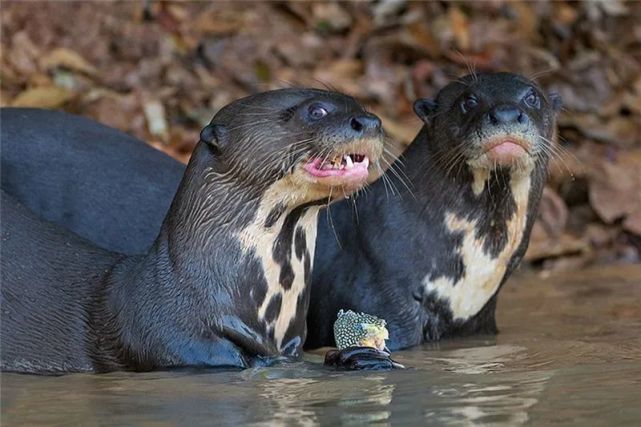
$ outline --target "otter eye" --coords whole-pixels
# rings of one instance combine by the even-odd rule
[[[309,115],[312,119],[317,120],[322,118],[326,116],[328,113],[327,109],[319,105],[313,105],[309,107]]]
[[[538,96],[534,91],[535,90],[532,90],[525,96],[524,101],[525,103],[528,107],[538,109],[540,106],[540,100]]]
[[[466,113],[476,108],[479,104],[478,99],[473,95],[469,95],[466,99],[462,101],[461,106],[463,113]]]

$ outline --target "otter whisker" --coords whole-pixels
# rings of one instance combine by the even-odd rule
[[[350,201],[352,208],[353,208],[356,219],[356,223],[357,225],[359,224],[358,207],[357,209],[356,196],[357,198],[361,190],[360,189],[349,199],[351,199]]]
[[[386,179],[385,183],[386,182],[389,184],[392,195],[399,194],[400,194],[400,192],[389,175],[385,172],[380,176],[387,178]],[[391,165],[388,164],[386,158],[385,160],[382,156],[380,162],[383,163],[387,166],[387,170],[391,170]]]
[[[392,171],[392,172],[413,196],[412,189],[413,184],[412,182],[405,172],[403,167],[396,162],[392,162],[394,163],[389,164],[388,169]],[[388,162],[383,156],[380,160]]]
[[[335,227],[333,219],[331,215],[331,206],[332,194],[334,189],[333,185],[331,188],[330,186],[330,191],[328,197],[328,205],[326,211],[327,218],[334,237],[336,242],[341,250],[343,249]]]
[[[569,175],[573,175],[572,171],[564,158],[564,154],[565,155],[569,156],[583,168],[583,163],[576,155],[566,148],[559,144],[554,143],[553,141],[546,138],[541,135],[538,135],[543,142],[540,147],[545,152],[552,158],[558,159],[563,166],[566,170]]]
[[[389,161],[390,165],[390,167],[394,166],[400,174],[401,172],[405,178],[409,181],[409,177],[405,174],[404,169],[405,165],[404,163],[403,156],[401,153],[399,156],[395,156],[391,151],[384,146],[383,149],[384,154],[386,154],[390,156],[391,160]]]
[[[390,196],[390,192],[393,197],[395,194],[394,188],[390,182],[390,179],[384,173],[381,177],[383,181],[384,186],[386,195],[386,200],[389,200]]]
[[[398,180],[407,190],[412,197],[415,197],[411,188],[410,189],[411,182],[409,185],[399,171],[397,171],[396,166],[392,163],[390,164],[386,158],[383,155],[380,160],[385,163],[388,167],[387,170],[391,172]],[[391,179],[390,182],[391,184]]]
[[[386,200],[390,199],[389,198],[389,194],[388,190],[389,185],[388,183],[388,179],[385,174],[385,172],[380,163],[377,163],[376,167],[377,167],[380,173],[380,178],[382,179],[383,185],[386,195]],[[389,191],[391,191],[390,187]]]

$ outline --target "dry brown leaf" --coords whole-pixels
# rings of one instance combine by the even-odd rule
[[[340,4],[336,3],[329,3],[320,2],[312,4],[312,8],[315,24],[318,29],[336,31],[342,31],[348,28],[352,23],[352,18]]]
[[[524,2],[514,2],[509,6],[516,11],[517,18],[516,23],[519,34],[523,34],[527,39],[534,39],[538,32],[538,22],[537,15],[532,11],[533,6],[532,3]]]
[[[161,102],[157,100],[150,100],[143,103],[143,108],[149,131],[153,135],[163,137],[167,135],[168,131],[168,125],[167,125],[165,109]]]
[[[18,74],[29,75],[32,73],[37,72],[37,65],[36,60],[40,54],[40,50],[33,42],[27,33],[23,31],[18,31],[11,39],[11,49],[8,49],[7,56],[7,60]]]
[[[98,121],[109,126],[122,130],[126,132],[136,134],[139,138],[144,139],[144,135],[134,130],[145,129],[145,121],[141,112],[138,98],[133,96],[121,96],[117,93],[98,90],[94,90],[85,95],[85,101],[84,110],[86,114]]]
[[[530,243],[524,258],[527,261],[535,261],[548,258],[554,258],[564,256],[587,256],[590,249],[588,244],[584,239],[580,239],[569,234],[565,233],[556,238],[552,238],[544,231],[542,226],[537,223],[533,229],[532,235],[530,239]]]
[[[72,50],[65,48],[56,48],[46,55],[42,57],[39,64],[42,69],[47,70],[51,70],[57,68],[66,68],[75,71],[91,75],[96,73],[96,68],[86,60],[78,53]]]
[[[469,23],[466,15],[456,6],[450,9],[449,20],[456,44],[458,48],[464,51],[468,50],[470,46],[470,40]]]
[[[549,237],[558,237],[564,231],[568,218],[568,210],[563,200],[554,190],[547,186],[546,185],[543,192],[539,208],[539,215],[538,219],[540,224],[544,227]]]
[[[234,33],[241,29],[244,23],[244,15],[238,13],[233,11],[217,10],[210,10],[198,16],[195,23],[193,24],[196,31],[206,34],[210,34],[221,35]]]
[[[615,160],[597,162],[590,171],[590,184],[589,193],[591,203],[594,209],[604,222],[611,223],[618,219],[633,216],[628,225],[632,230],[636,229],[637,217],[641,211],[641,150],[630,150],[618,156]]]
[[[641,236],[641,208],[627,215],[627,216],[623,223],[623,228],[629,232],[638,235],[636,236]]]
[[[65,89],[55,86],[44,86],[27,89],[15,97],[11,103],[12,106],[17,107],[57,108],[63,105],[73,97],[73,93]]]

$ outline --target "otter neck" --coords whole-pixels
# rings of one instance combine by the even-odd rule
[[[456,153],[445,153],[443,148],[434,143],[433,138],[424,127],[405,153],[405,172],[412,183],[421,183],[421,188],[412,188],[413,198],[422,206],[435,206],[435,199],[446,208],[451,208],[461,215],[493,217],[499,219],[511,214],[512,209],[503,209],[521,201],[527,205],[529,192],[541,193],[546,174],[546,162],[543,158],[533,162],[530,168],[518,169],[473,169],[461,159],[453,162],[452,158]],[[398,183],[397,188],[403,188]]]
[[[305,321],[311,287],[311,270],[313,261],[317,229],[317,220],[320,204],[311,202],[296,206],[277,201],[275,194],[281,194],[287,187],[286,183],[280,183],[267,191],[257,210],[253,221],[236,234],[244,253],[257,259],[260,265],[267,288],[264,296],[256,302],[258,320],[266,326],[267,335],[272,339],[279,351],[299,351],[306,336]]]
[[[171,249],[194,256],[193,252],[209,256],[221,246],[217,238],[224,236],[232,236],[249,227],[255,235],[271,234],[278,225],[277,221],[288,213],[307,202],[304,195],[297,190],[289,175],[275,181],[243,179],[223,165],[221,161],[208,151],[208,147],[203,144],[198,144],[164,222],[158,239],[166,239]],[[271,212],[273,217],[264,219]]]
[[[421,159],[428,166],[418,167],[414,164],[407,164],[408,175],[416,182],[421,182],[429,190],[416,192],[417,203],[427,206],[442,206],[443,210],[424,209],[432,215],[424,220],[442,224],[458,267],[451,271],[433,271],[426,275],[423,282],[427,294],[449,306],[454,321],[464,321],[477,314],[497,291],[508,271],[520,261],[526,247],[545,179],[546,169],[543,159],[535,162],[529,170],[503,169],[492,170],[472,169],[463,162],[453,166],[445,160],[438,150],[431,146],[427,133],[424,129],[417,138],[416,152],[408,157]]]
[[[202,154],[195,152],[160,233],[146,260],[155,259],[153,268],[167,270],[168,264],[172,279],[168,285],[185,295],[194,295],[203,299],[195,304],[201,308],[197,315],[206,320],[212,313],[233,312],[234,325],[212,325],[233,331],[235,344],[253,348],[247,352],[265,355],[285,354],[297,356],[305,336],[305,314],[308,304],[309,284],[316,232],[319,204],[309,198],[290,174],[274,182],[258,185],[245,183],[233,177],[210,158],[206,163],[197,157]],[[244,303],[242,309],[222,302],[227,295],[229,301],[239,300],[239,294]],[[250,331],[245,337],[240,336],[246,331]]]

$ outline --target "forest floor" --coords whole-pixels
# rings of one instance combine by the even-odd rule
[[[18,2],[3,0],[0,9],[1,41],[1,105],[55,108],[85,115],[135,135],[184,162],[197,141],[200,128],[226,103],[250,93],[284,86],[328,86],[353,95],[382,118],[387,132],[400,148],[410,143],[421,124],[411,111],[415,98],[432,96],[449,81],[473,71],[509,70],[534,78],[541,86],[561,94],[565,104],[559,120],[559,154],[552,160],[551,173],[526,258],[529,264],[546,271],[578,268],[592,263],[641,262],[641,25],[641,3],[612,1],[572,2],[410,2],[399,0],[345,3],[311,2],[217,2],[213,3],[143,2]]]

